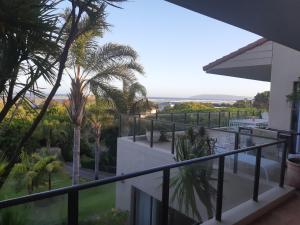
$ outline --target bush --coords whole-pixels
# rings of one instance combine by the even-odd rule
[[[95,160],[92,158],[85,155],[83,155],[80,157],[81,165],[83,168],[91,169],[94,169],[95,164]]]
[[[126,225],[128,221],[128,212],[124,211],[121,211],[116,209],[112,209],[112,210],[106,213],[101,216],[96,218],[90,219],[86,221],[81,222],[80,224],[85,225]]]
[[[0,219],[0,224],[7,225],[27,225],[28,223],[28,221],[26,217],[26,213],[25,213],[21,210],[11,209],[7,208],[9,209],[5,209],[1,210]]]

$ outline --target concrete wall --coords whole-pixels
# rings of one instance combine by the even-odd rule
[[[117,161],[117,175],[126,174],[156,167],[171,163],[174,163],[173,155],[169,152],[165,150],[154,148],[150,148],[149,145],[139,142],[132,143],[132,138],[124,137],[118,138]],[[145,192],[155,198],[159,200],[161,199],[161,186],[160,186],[162,179],[162,173],[161,172],[151,175],[143,176],[140,178],[131,179],[124,182],[120,182],[117,184],[116,197],[116,207],[123,210],[130,210],[131,204],[130,206],[131,190],[132,186],[134,186]]]
[[[276,129],[290,130],[291,118],[291,104],[286,101],[286,96],[292,93],[293,89],[293,82],[298,80],[298,77],[300,77],[300,52],[276,43],[273,43],[273,57],[272,68],[271,85],[271,89],[269,113],[269,127]]]

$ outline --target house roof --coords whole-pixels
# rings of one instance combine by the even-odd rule
[[[272,42],[264,38],[262,38],[221,58],[203,67],[203,70],[208,73],[216,75],[228,76],[232,77],[262,81],[271,82],[271,70],[272,64],[273,46]]]
[[[203,68],[204,71],[208,71],[214,67],[233,58],[238,56],[250,50],[262,45],[268,41],[267,39],[263,38],[260,39],[241,48],[229,54],[222,57],[222,58],[215,60],[217,61],[212,62],[205,66]]]
[[[299,27],[300,15],[299,11],[300,5],[300,1],[294,0],[225,0],[165,0],[173,3],[199,13],[249,31],[257,34],[270,40],[297,50],[300,51],[300,31]]]

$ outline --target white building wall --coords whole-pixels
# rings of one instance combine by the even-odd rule
[[[269,113],[269,127],[275,129],[290,130],[291,118],[291,103],[288,103],[286,96],[292,93],[293,89],[293,82],[298,80],[298,77],[300,77],[300,52],[276,43],[273,43],[273,56],[272,67],[270,100]]]
[[[117,159],[117,175],[121,175],[144,170],[168,164],[174,163],[174,156],[169,152],[165,150],[161,150],[156,148],[150,148],[149,145],[139,142],[132,143],[132,137],[124,137],[118,138]],[[162,177],[161,179],[162,172],[151,175],[141,176],[140,178],[132,179],[122,182],[117,183],[116,196],[116,207],[123,210],[130,210],[131,194],[131,187],[134,186],[142,190],[156,199],[161,200],[161,185]]]

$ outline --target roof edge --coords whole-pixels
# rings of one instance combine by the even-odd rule
[[[226,61],[242,54],[250,50],[262,45],[267,42],[269,41],[269,40],[265,38],[261,38],[256,41],[249,44],[229,54],[224,56],[221,58],[214,61],[203,67],[203,70],[206,72],[210,70],[214,67]]]

